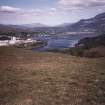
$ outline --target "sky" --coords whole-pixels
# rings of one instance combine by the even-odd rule
[[[85,19],[93,17],[98,14],[101,13],[105,12],[105,0],[0,0],[0,24],[24,24],[37,23],[41,23],[43,24],[52,26],[57,25],[64,23],[72,23],[76,22],[81,19]]]

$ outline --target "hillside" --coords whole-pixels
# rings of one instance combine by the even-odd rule
[[[105,13],[100,13],[102,14],[99,14],[96,16],[92,18],[88,19],[82,19],[78,22],[71,25],[71,24],[66,26],[69,31],[88,31],[86,32],[90,31],[94,31],[92,32],[96,31],[101,32],[105,32]]]
[[[77,45],[76,43],[76,48],[79,49],[83,49],[81,51],[81,55],[87,57],[103,57],[104,56],[105,58],[105,35],[104,34],[96,37],[91,38],[87,38],[81,39],[78,43]]]
[[[39,52],[34,52],[26,50],[10,47],[3,47],[1,48],[0,49],[0,104],[3,105],[56,105],[104,105],[105,103],[105,58],[91,59],[76,57],[71,56],[69,55],[57,53]]]
[[[105,46],[105,34],[101,35],[94,37],[89,38],[89,37],[81,39],[76,46],[79,47],[83,47],[88,49],[91,48],[101,46]]]

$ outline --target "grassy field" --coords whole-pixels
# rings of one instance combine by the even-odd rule
[[[1,47],[0,50],[0,105],[105,105],[105,58],[98,58],[94,59],[75,57],[65,54],[58,53],[42,52],[34,52],[22,49],[15,48],[11,47]]]

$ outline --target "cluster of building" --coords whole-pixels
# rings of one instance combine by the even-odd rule
[[[34,40],[31,38],[27,38],[25,39],[17,37],[11,36],[0,36],[0,46],[6,46],[18,44],[27,43],[32,43],[37,41],[35,40]]]

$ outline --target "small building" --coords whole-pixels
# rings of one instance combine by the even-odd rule
[[[7,36],[0,36],[0,41],[12,40],[11,39],[11,38]]]
[[[4,46],[13,45],[17,42],[19,41],[15,38],[17,37],[5,36],[0,36],[0,46]]]
[[[11,38],[7,36],[0,36],[0,46],[7,46],[8,45],[10,40],[11,40]]]
[[[11,37],[11,41],[10,39],[9,44],[15,44],[16,42],[16,37]]]

